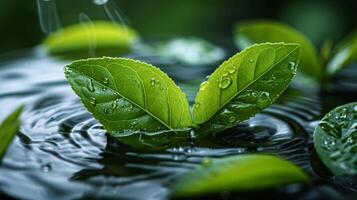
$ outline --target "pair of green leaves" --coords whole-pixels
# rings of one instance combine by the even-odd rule
[[[193,118],[192,120],[190,109],[185,95],[167,75],[154,66],[134,60],[122,58],[101,58],[81,60],[75,62],[65,68],[66,77],[72,88],[81,99],[86,108],[102,123],[108,132],[115,137],[126,136],[138,133],[144,133],[148,135],[153,135],[168,131],[187,129],[192,127],[211,133],[217,132],[232,127],[254,115],[274,102],[287,87],[296,73],[301,47],[297,44],[273,43],[265,43],[252,46],[235,55],[221,65],[201,86],[196,98],[193,108]]]
[[[300,69],[302,73],[309,75],[317,80],[322,80],[327,76],[331,76],[335,74],[354,60],[357,60],[357,34],[353,34],[335,48],[332,52],[331,56],[327,56],[327,65],[325,68],[318,55],[317,51],[311,41],[301,33],[291,27],[281,23],[272,21],[251,21],[237,24],[235,30],[235,41],[237,46],[242,49],[255,43],[268,42],[284,42],[299,43],[301,46],[302,52],[301,56]]]
[[[72,25],[61,30],[51,35],[44,40],[43,45],[50,54],[64,58],[83,58],[108,55],[119,55],[124,53],[128,53],[133,45],[139,38],[136,31],[127,26],[107,21],[92,21],[79,24]]]
[[[11,143],[17,132],[20,125],[20,121],[19,118],[23,110],[23,106],[21,106],[18,108],[5,119],[0,126],[0,162],[6,151],[8,147]]]
[[[324,117],[320,123],[316,128],[314,134],[314,145],[317,152],[323,163],[336,175],[353,175],[357,174],[357,102],[351,103],[338,107],[331,111]]]

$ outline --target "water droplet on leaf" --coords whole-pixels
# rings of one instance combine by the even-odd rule
[[[91,103],[94,107],[95,106],[97,102],[95,98],[96,97],[91,97],[89,103],[90,101],[90,105]]]
[[[153,87],[156,83],[156,79],[155,78],[151,78],[150,81],[150,82]]]
[[[208,82],[206,81],[205,81],[201,83],[200,88],[199,90],[204,91],[206,87]]]
[[[109,83],[109,79],[105,77],[105,79],[104,77],[102,82],[104,83],[102,84],[108,84]]]
[[[290,70],[295,71],[296,69],[296,64],[294,62],[290,61],[289,64]]]
[[[249,63],[253,63],[254,61],[254,59],[250,58],[248,61]]]
[[[229,77],[222,77],[219,83],[219,88],[223,89],[227,89],[231,84],[232,83],[232,79]]]
[[[95,90],[92,79],[89,79],[88,83],[87,88],[90,92],[94,92]]]
[[[97,5],[104,5],[109,1],[107,0],[93,0],[93,3]]]
[[[257,107],[262,109],[270,105],[271,101],[270,94],[267,92],[261,92],[257,100]]]

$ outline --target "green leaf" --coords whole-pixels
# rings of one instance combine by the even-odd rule
[[[44,40],[43,44],[49,53],[58,56],[66,58],[84,58],[98,56],[118,55],[129,52],[132,46],[138,39],[136,32],[129,27],[111,22],[105,21],[95,21],[93,22],[87,22],[70,26],[51,35]]]
[[[105,128],[113,136],[117,137],[131,135],[135,133],[143,133],[151,135],[159,134],[168,130],[172,130],[188,128],[192,125],[192,121],[187,100],[184,94],[167,75],[154,66],[134,60],[122,58],[107,58],[102,58],[90,59],[77,61],[65,67],[65,71],[66,77],[72,88],[81,99],[82,103]]]
[[[240,23],[236,25],[235,32],[235,41],[238,47],[243,49],[251,45],[256,43],[271,42],[276,42],[299,43],[301,46],[301,61],[299,67],[302,72],[313,77],[318,80],[321,79],[324,71],[319,61],[318,54],[315,48],[309,39],[307,38],[301,33],[291,27],[284,24],[272,21],[249,21],[251,22]]]
[[[357,106],[357,102],[354,102],[338,107],[331,111],[324,117],[320,123],[316,128],[314,132],[314,145],[317,152],[320,158],[325,165],[336,175],[352,175],[357,174]]]
[[[357,32],[355,32],[338,45],[334,51],[332,58],[330,60],[327,65],[327,72],[330,76],[335,74],[352,62],[357,60]]]
[[[288,86],[296,72],[300,53],[300,48],[298,44],[272,43],[265,43],[252,46],[235,55],[225,62],[211,75],[207,81],[202,83],[195,100],[195,104],[193,108],[193,116],[194,126],[203,125],[199,128],[204,132],[217,132],[232,127],[256,114],[273,103]]]
[[[248,154],[246,155],[239,155],[217,159],[204,159],[201,166],[181,177],[176,184],[172,187],[172,195],[176,197],[187,197],[200,196],[217,193],[225,191],[237,192],[254,190],[275,188],[281,186],[294,183],[306,183],[310,180],[307,175],[297,167],[289,162],[281,159],[275,156],[255,154]]]
[[[0,126],[0,161],[5,154],[8,147],[11,143],[17,132],[19,127],[20,127],[20,122],[19,118],[22,112],[24,107],[22,106],[20,106],[4,120]]]

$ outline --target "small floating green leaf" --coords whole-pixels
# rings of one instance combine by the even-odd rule
[[[44,40],[43,44],[49,53],[58,56],[68,58],[84,58],[98,56],[118,55],[129,52],[133,44],[137,41],[138,37],[137,33],[129,27],[108,21],[95,21],[93,22],[87,22],[70,26],[51,35]]]
[[[278,42],[297,43],[301,45],[301,55],[300,70],[304,73],[318,80],[320,80],[324,72],[319,60],[317,52],[314,46],[309,39],[299,32],[291,27],[287,25],[278,22],[270,21],[250,21],[237,24],[235,30],[235,42],[239,48],[243,49],[251,45],[256,43],[271,42]]]
[[[20,125],[20,121],[19,118],[23,110],[23,106],[21,106],[18,108],[5,119],[0,126],[0,162],[6,151],[8,147],[11,143],[17,132]]]
[[[320,123],[316,128],[314,132],[314,145],[317,152],[320,158],[325,165],[336,175],[352,175],[357,174],[357,102],[338,107],[331,111],[324,117]]]
[[[309,180],[308,176],[296,166],[289,162],[275,156],[254,154],[249,154],[245,155],[240,155],[217,159],[204,159],[201,166],[181,177],[176,184],[172,187],[172,195],[180,198],[196,196],[201,196],[227,191],[236,192],[275,188],[281,186],[294,183],[307,183]]]
[[[82,103],[105,128],[114,137],[126,136],[138,133],[144,133],[150,135],[159,134],[171,130],[182,129],[192,126],[192,121],[187,100],[185,95],[180,89],[167,75],[157,68],[151,65],[141,62],[129,59],[121,58],[105,58],[81,60],[75,62],[70,65],[65,67],[65,75],[72,88],[81,99]]]
[[[193,107],[193,117],[194,125],[200,126],[201,132],[218,132],[234,126],[243,121],[256,114],[273,103],[288,86],[296,73],[298,63],[300,54],[300,46],[297,44],[273,43],[264,43],[252,46],[235,55],[225,62],[211,75],[207,81],[202,83],[195,100],[195,104]]]
[[[337,45],[336,49],[335,49],[332,57],[328,63],[327,68],[327,73],[330,75],[334,75],[350,63],[354,61],[357,61],[357,31],[350,36],[344,40],[341,44]]]

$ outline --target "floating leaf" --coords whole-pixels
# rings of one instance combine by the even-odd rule
[[[302,72],[309,75],[318,80],[320,80],[323,73],[323,69],[319,61],[317,52],[311,41],[302,34],[296,30],[284,24],[272,21],[252,21],[250,22],[240,23],[236,25],[235,32],[235,39],[237,46],[243,49],[255,43],[272,42],[276,42],[299,43],[301,46],[301,60],[299,68]]]
[[[66,77],[72,88],[81,99],[82,103],[105,128],[113,136],[118,137],[131,135],[137,133],[143,133],[151,135],[159,134],[168,130],[184,129],[191,126],[192,122],[188,102],[184,94],[167,75],[154,66],[134,60],[122,58],[97,58],[77,61],[65,67],[65,71]]]
[[[181,177],[176,184],[172,187],[172,195],[179,198],[208,195],[226,191],[235,192],[274,188],[285,185],[295,183],[307,183],[309,179],[307,175],[297,167],[289,162],[281,159],[275,156],[255,154],[249,154],[245,155],[239,155],[217,159],[204,159],[201,166]]]
[[[350,63],[354,61],[357,61],[357,32],[356,32],[344,40],[341,44],[337,45],[337,46],[332,57],[328,63],[327,68],[327,73],[330,75],[334,75]]]
[[[19,118],[23,110],[23,106],[21,106],[18,108],[5,119],[0,126],[0,162],[1,160],[1,159],[4,155],[5,154],[8,147],[11,143],[17,132],[20,125],[20,123]]]
[[[300,53],[300,48],[298,44],[272,43],[265,43],[252,46],[235,55],[225,62],[211,75],[207,81],[202,83],[195,100],[195,104],[193,108],[194,125],[199,126],[202,132],[217,132],[232,127],[256,114],[273,103],[288,86],[296,72]]]
[[[336,175],[352,175],[357,174],[357,102],[338,107],[331,111],[324,117],[320,123],[316,128],[314,134],[314,145],[317,152],[320,158],[325,165]]]
[[[95,21],[93,22],[87,22],[70,26],[51,35],[44,40],[43,44],[49,53],[66,58],[84,58],[98,56],[119,55],[123,53],[128,53],[138,37],[135,31],[126,26],[106,21]]]

